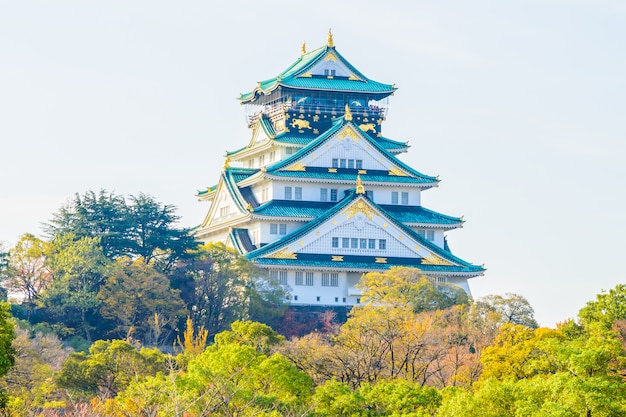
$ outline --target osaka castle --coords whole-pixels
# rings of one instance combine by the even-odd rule
[[[387,138],[382,134],[390,97],[396,90],[395,86],[370,79],[350,63],[335,46],[329,30],[327,44],[309,52],[304,44],[296,61],[275,77],[259,82],[250,92],[240,95],[239,101],[245,108],[251,138],[242,141],[241,148],[226,152],[224,165],[216,184],[198,193],[198,200],[211,203],[205,219],[195,230],[196,239],[203,242],[222,242],[235,249],[286,287],[291,296],[291,305],[316,306],[352,306],[360,303],[360,291],[357,286],[363,274],[399,266],[418,268],[436,283],[455,284],[469,293],[468,279],[482,275],[485,268],[467,262],[453,254],[448,246],[445,232],[462,227],[463,219],[430,210],[422,205],[422,192],[438,186],[439,178],[424,174],[403,162],[397,157],[409,149],[408,143]]]

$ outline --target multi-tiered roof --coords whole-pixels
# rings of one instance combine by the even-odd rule
[[[196,236],[203,241],[223,241],[235,248],[258,265],[268,269],[291,287],[296,304],[333,303],[358,304],[358,291],[354,287],[361,273],[397,266],[417,267],[440,282],[456,283],[469,291],[466,279],[482,274],[484,269],[454,256],[449,250],[444,232],[460,227],[464,220],[425,209],[421,204],[421,191],[437,186],[438,178],[421,173],[399,160],[397,155],[408,150],[408,144],[382,137],[382,125],[388,108],[387,99],[397,88],[367,78],[336,51],[330,32],[327,45],[310,52],[304,48],[297,61],[276,77],[260,82],[250,93],[240,95],[240,101],[246,108],[252,138],[246,146],[228,153],[218,184],[198,193],[199,199],[212,202],[204,222],[196,229]],[[301,276],[307,272],[306,285]]]

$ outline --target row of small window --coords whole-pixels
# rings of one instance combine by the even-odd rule
[[[274,223],[270,224],[270,234],[275,235],[277,234],[282,235],[286,235],[287,228],[287,224],[272,224]]]
[[[295,285],[300,286],[315,286],[315,276],[314,272],[295,271]],[[321,286],[330,287],[339,287],[339,273],[321,272]],[[287,277],[288,278],[287,271],[270,271],[269,275],[271,279],[279,281],[281,285],[288,285]]]
[[[276,158],[276,152],[272,150],[269,154],[269,163],[275,162]],[[265,165],[265,155],[261,155],[258,159],[258,166],[261,166]],[[249,161],[248,159],[248,167],[250,167],[250,168],[254,166],[254,159],[250,159]]]
[[[317,295],[316,299],[317,303],[321,301],[321,297]],[[298,295],[294,295],[294,301],[298,301]],[[342,300],[343,303],[346,303],[347,300],[346,297],[343,297]],[[334,301],[337,302],[339,302],[339,297],[334,297]],[[356,301],[357,304],[360,304],[360,298],[357,298]]]
[[[434,230],[425,230],[421,229],[416,232],[420,235],[420,236],[427,239],[431,241],[435,241]]]
[[[368,249],[373,250],[377,249],[377,242],[378,244],[378,250],[386,250],[386,239],[379,239],[353,238],[346,238],[332,237],[332,242],[331,244],[332,248],[339,248],[340,242],[341,240],[341,248],[360,249]]]
[[[284,196],[285,200],[302,200],[302,187],[296,187],[286,186],[284,189]]]
[[[335,168],[344,168],[359,169],[363,169],[363,161],[359,159],[343,159],[333,158],[332,161],[332,167]]]
[[[220,208],[220,217],[225,217],[229,215],[230,213],[230,206],[225,206]]]
[[[400,204],[404,205],[408,205],[409,203],[409,193],[407,192],[400,192],[393,191],[391,194],[391,203],[395,205]],[[400,200],[399,198],[400,195]]]

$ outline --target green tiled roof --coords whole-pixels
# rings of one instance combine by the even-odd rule
[[[226,171],[233,180],[235,184],[240,182],[244,180],[253,175],[259,171],[259,169],[249,168],[245,168],[231,167],[226,169]]]
[[[334,47],[325,46],[303,54],[285,70],[275,77],[259,82],[257,87],[253,91],[241,95],[239,99],[242,103],[253,101],[257,94],[268,94],[275,89],[281,86],[297,89],[307,89],[318,90],[368,93],[386,96],[394,92],[396,88],[392,85],[380,83],[366,77],[346,60]],[[353,80],[337,77],[331,79],[323,77],[305,77],[301,76],[326,57],[329,53],[333,53],[345,66],[361,80]]]
[[[334,180],[350,182],[355,182],[358,170],[354,169],[345,169],[337,168],[338,173],[329,173],[327,168],[307,167],[305,171],[268,171],[268,174],[278,177],[293,178],[312,178],[328,180]],[[399,176],[389,175],[387,171],[379,171],[367,170],[367,174],[359,175],[367,188],[367,182],[395,183],[433,184],[439,181],[434,177],[429,177],[425,176],[416,178],[407,176]]]
[[[245,255],[249,259],[256,261],[263,256],[290,244],[316,229],[320,225],[342,210],[357,198],[361,198],[368,199],[363,195],[359,195],[353,192],[335,205],[323,214],[294,232],[277,241],[271,243]],[[468,271],[473,270],[480,271],[483,267],[478,267],[467,262],[453,255],[449,252],[439,247],[433,243],[422,237],[410,228],[397,220],[391,215],[386,212],[384,208],[370,201],[370,203],[406,234],[432,252],[446,260],[456,263]]]
[[[316,218],[322,215],[336,204],[336,202],[299,201],[293,200],[272,200],[260,206],[254,210],[254,214],[256,215],[272,217],[288,217],[310,219]]]
[[[256,207],[253,214],[257,215],[271,217],[286,217],[308,219],[316,219],[332,208],[337,202],[300,201],[294,200],[273,200]],[[449,216],[418,206],[386,205],[380,205],[388,215],[392,216],[396,221],[404,223],[419,223],[437,225],[455,225],[463,222],[460,218]]]
[[[380,205],[386,212],[399,222],[406,223],[444,224],[449,225],[455,225],[463,222],[460,218],[449,216],[427,209],[421,206],[386,205]]]
[[[320,135],[306,146],[288,158],[287,158],[267,167],[267,172],[273,174],[282,168],[286,167],[321,147],[326,140],[341,129],[344,124],[348,123],[369,141],[369,143],[395,165],[416,178],[424,181],[422,182],[439,182],[436,177],[424,175],[402,162],[381,145],[378,141],[354,124],[345,120],[345,117],[334,118],[332,127]],[[398,179],[398,181],[407,181],[405,176],[393,176],[394,179]],[[404,177],[404,180],[399,179]]]
[[[331,261],[333,254],[316,255],[319,259],[311,259],[298,257],[298,259],[259,258],[255,258],[254,262],[259,265],[266,266],[281,266],[297,268],[300,267],[310,267],[336,269],[366,270],[370,269],[377,270],[384,270],[394,266],[402,266],[418,268],[426,273],[433,272],[467,274],[480,274],[485,270],[483,267],[474,265],[464,266],[450,266],[421,264],[421,258],[414,258],[415,262],[410,262],[405,258],[386,258],[387,263],[377,263],[372,260],[366,259],[347,261],[348,256],[344,255],[344,262]]]

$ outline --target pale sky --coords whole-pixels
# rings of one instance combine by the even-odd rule
[[[440,175],[441,185],[422,194],[424,207],[466,219],[464,228],[447,233],[450,247],[457,256],[488,268],[485,276],[469,280],[474,297],[515,292],[528,298],[541,325],[548,326],[572,317],[599,293],[626,281],[623,264],[626,211],[626,2],[605,0],[469,1],[234,1],[218,3],[203,1],[0,1],[0,241],[10,247],[22,233],[42,234],[41,225],[74,194],[103,188],[124,195],[150,194],[163,203],[175,205],[184,227],[200,224],[208,207],[196,201],[196,191],[216,183],[226,152],[246,145],[251,138],[237,96],[252,89],[258,81],[277,75],[297,58],[304,40],[309,50],[325,45],[328,28],[332,28],[336,49],[369,78],[398,86],[382,134],[412,146],[400,159],[427,175]]]

